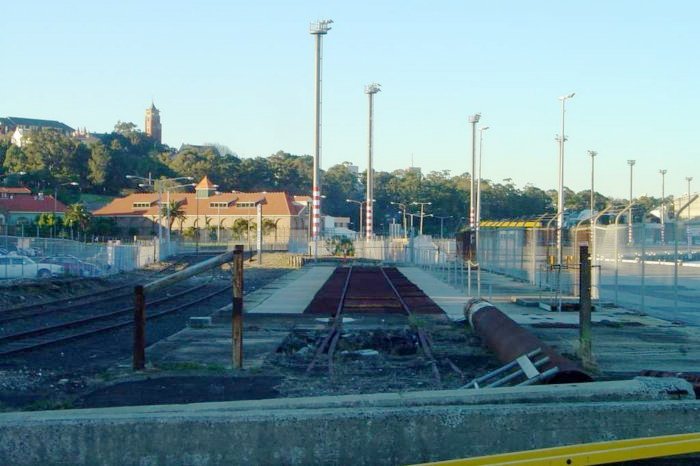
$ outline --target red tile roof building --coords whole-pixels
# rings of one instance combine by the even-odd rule
[[[36,221],[39,216],[43,213],[55,213],[59,216],[63,216],[66,210],[66,206],[61,201],[55,200],[53,196],[40,194],[34,195],[28,194],[29,190],[25,188],[4,188],[6,189],[17,190],[11,194],[7,192],[0,191],[0,224],[16,225],[21,224],[28,224]]]
[[[275,223],[276,230],[267,233],[276,236],[280,242],[297,232],[305,232],[305,216],[300,214],[305,207],[295,202],[293,197],[283,192],[257,192],[253,193],[235,192],[221,193],[216,191],[217,186],[205,176],[196,186],[196,193],[173,192],[169,194],[171,203],[177,204],[184,215],[173,223],[172,231],[183,233],[192,227],[228,232],[221,237],[227,238],[231,236],[231,228],[238,219],[256,222],[257,209],[256,204],[261,202],[263,221],[269,220]],[[123,231],[139,235],[157,234],[158,225],[158,193],[136,193],[116,200],[92,213],[96,216],[114,217]],[[161,195],[161,206],[167,206],[168,193]],[[163,217],[162,222],[163,228],[167,228],[167,222]]]

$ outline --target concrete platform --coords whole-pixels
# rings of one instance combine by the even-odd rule
[[[316,293],[327,280],[335,269],[335,265],[317,265],[310,267],[306,267],[291,273],[244,298],[244,308],[246,313],[257,314],[301,314],[311,301]]]
[[[0,415],[0,462],[14,465],[59,464],[181,465],[278,464],[300,465],[315,464],[393,465],[452,459],[589,442],[695,432],[700,431],[700,402],[692,399],[692,389],[687,382],[675,379],[639,379],[630,381],[594,383],[563,386],[513,387],[493,389],[380,394],[136,407],[8,413]]]

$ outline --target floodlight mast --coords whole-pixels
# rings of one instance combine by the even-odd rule
[[[318,238],[320,231],[321,199],[320,170],[321,146],[321,99],[322,95],[321,91],[322,75],[321,71],[322,51],[322,36],[326,34],[331,28],[332,20],[321,20],[310,24],[310,34],[316,36],[315,90],[315,125],[313,175],[312,200],[312,232],[313,254],[315,261],[318,256]]]
[[[366,227],[365,231],[367,240],[371,240],[373,233],[373,199],[374,181],[373,158],[373,143],[374,139],[373,132],[373,99],[375,94],[381,91],[381,85],[377,83],[372,83],[365,86],[365,92],[369,98],[369,127],[368,150],[368,163],[366,189]]]

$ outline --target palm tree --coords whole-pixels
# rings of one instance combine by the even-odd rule
[[[235,238],[241,239],[243,232],[247,234],[250,228],[250,222],[246,219],[240,218],[236,219],[231,227],[232,232]]]
[[[168,209],[170,215],[169,220],[169,228],[172,229],[173,223],[177,220],[184,221],[185,217],[185,213],[179,202],[175,201],[171,201],[169,205],[169,210],[167,205],[162,206],[161,215],[167,218],[168,216]]]

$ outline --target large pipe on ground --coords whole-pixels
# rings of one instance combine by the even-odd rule
[[[589,382],[593,379],[577,364],[561,355],[545,344],[532,333],[518,324],[489,302],[478,300],[471,300],[466,305],[464,311],[465,316],[476,333],[481,337],[488,348],[494,352],[499,360],[505,364],[513,361],[519,357],[539,348],[541,349],[541,356],[549,356],[549,361],[540,368],[541,372],[556,367],[559,371],[546,382],[551,384]]]

